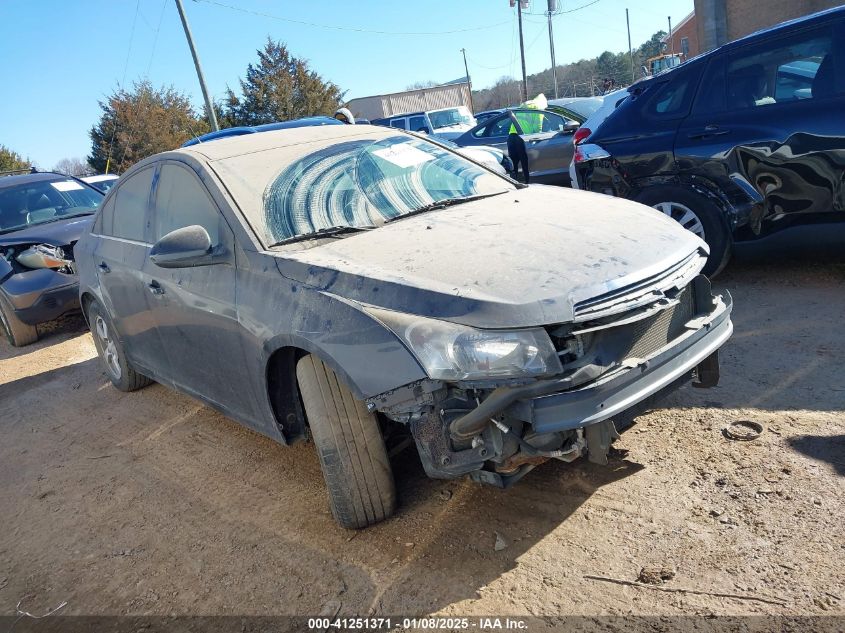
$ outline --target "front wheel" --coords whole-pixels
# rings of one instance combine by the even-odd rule
[[[118,390],[128,392],[134,391],[151,384],[152,380],[136,371],[125,357],[124,349],[110,318],[102,307],[95,300],[88,308],[88,321],[98,353],[104,365],[108,376],[112,383]]]
[[[729,261],[732,241],[722,212],[713,202],[701,195],[678,186],[663,186],[646,189],[635,200],[652,207],[676,221],[684,228],[695,234],[709,245],[710,254],[702,272],[709,277],[717,275]]]
[[[339,379],[335,372],[312,354],[298,360],[296,372],[299,389],[328,490],[329,502],[334,518],[342,527],[355,529],[369,526],[385,519],[392,515],[396,507],[396,490],[388,455],[376,415],[368,411],[364,403],[355,399],[352,393]]]

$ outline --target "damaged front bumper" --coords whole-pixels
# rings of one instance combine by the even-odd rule
[[[577,371],[554,378],[484,390],[473,386],[452,385],[436,381],[424,381],[369,400],[369,410],[379,410],[395,420],[409,424],[427,474],[435,478],[449,478],[470,474],[474,479],[502,487],[509,486],[538,464],[553,458],[571,462],[586,453],[592,462],[605,463],[610,444],[617,435],[612,420],[654,394],[665,391],[693,378],[697,387],[713,387],[718,381],[718,350],[732,334],[730,294],[712,297],[706,279],[702,278],[697,309],[682,325],[683,331],[666,344],[641,358],[627,358],[612,369],[587,380]]]
[[[611,418],[657,392],[698,367],[706,360],[714,356],[718,368],[717,351],[731,336],[733,327],[729,317],[732,307],[730,295],[726,294],[715,311],[708,318],[691,321],[688,327],[694,328],[651,357],[603,375],[594,381],[583,386],[567,389],[566,379],[543,381],[527,386],[508,389],[514,403],[506,408],[509,415],[530,424],[537,433],[547,433],[576,429]],[[480,411],[486,417],[494,417],[506,409]],[[712,375],[712,359],[706,369]],[[451,427],[459,426],[461,421],[456,421]]]
[[[64,314],[79,307],[78,286],[78,279],[75,274],[66,274],[50,269],[35,269],[11,275],[3,282],[0,290],[13,308],[17,317],[24,323],[35,325],[55,319]]]

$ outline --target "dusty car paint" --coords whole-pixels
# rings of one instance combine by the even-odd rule
[[[653,210],[625,201],[549,187],[518,188],[505,178],[501,195],[425,213],[358,234],[268,247],[247,220],[263,198],[239,172],[275,174],[289,161],[351,138],[384,139],[397,131],[340,126],[316,130],[292,130],[221,140],[152,157],[135,166],[109,196],[103,206],[138,172],[168,164],[184,165],[198,176],[221,214],[221,243],[209,266],[165,269],[150,262],[151,237],[130,244],[98,234],[98,225],[76,245],[83,305],[95,299],[110,312],[128,357],[144,375],[197,397],[283,444],[303,439],[307,433],[292,367],[303,353],[315,354],[335,371],[367,407],[411,428],[429,475],[439,477],[479,472],[490,459],[499,465],[479,479],[506,486],[545,458],[581,455],[593,436],[593,457],[600,462],[599,447],[612,433],[606,423],[586,434],[579,430],[586,422],[604,423],[603,404],[617,398],[607,412],[617,412],[699,369],[698,381],[707,386],[715,352],[731,334],[730,299],[712,298],[707,281],[697,275],[707,254],[705,244]],[[391,313],[468,325],[483,331],[540,326],[562,346],[559,354],[582,358],[560,374],[542,379],[494,379],[465,382],[432,380],[391,323]],[[677,309],[685,291],[690,312],[673,320],[673,340],[649,345],[646,358],[621,358],[632,345],[627,333]],[[548,401],[538,402],[532,414],[525,408],[542,396],[558,396],[555,407],[586,394],[590,403],[574,410],[578,419],[542,432],[526,431],[539,410],[552,411]],[[463,439],[449,439],[454,422],[505,390],[502,407],[491,400],[492,415],[513,434],[488,424],[468,446]],[[533,439],[544,453],[514,462],[521,441],[514,432]],[[566,348],[579,336],[600,342],[587,352]],[[157,174],[146,207],[153,214]],[[638,379],[650,362],[654,373]]]

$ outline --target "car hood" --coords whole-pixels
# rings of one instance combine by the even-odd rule
[[[525,327],[573,321],[576,304],[611,293],[651,278],[693,256],[695,274],[703,266],[706,244],[659,212],[640,204],[599,194],[537,185],[396,221],[377,229],[343,238],[310,243],[314,246],[296,251],[274,251],[280,272],[286,277],[345,300],[485,328]]]
[[[29,243],[45,243],[57,246],[68,245],[78,240],[89,228],[93,220],[94,215],[87,215],[35,225],[8,233],[0,234],[0,245],[11,245]]]

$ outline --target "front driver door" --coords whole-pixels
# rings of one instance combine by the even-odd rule
[[[223,245],[225,253],[216,264],[196,267],[162,268],[149,261],[144,265],[149,278],[149,294],[158,331],[169,358],[167,378],[179,388],[210,400],[238,417],[247,418],[248,398],[239,380],[245,375],[241,333],[236,307],[236,278],[234,236],[204,184],[189,165],[175,161],[167,161],[161,166],[154,199],[153,236],[154,242],[173,230],[198,224],[207,230],[214,245]]]

